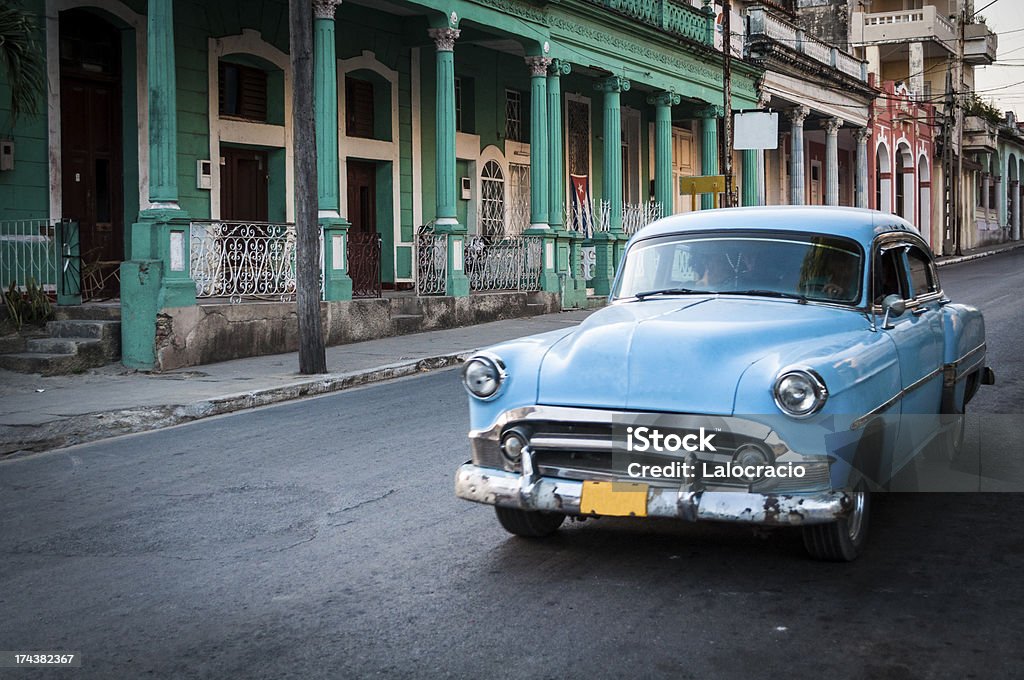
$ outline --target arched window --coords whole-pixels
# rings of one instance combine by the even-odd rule
[[[481,234],[486,237],[499,239],[505,236],[505,180],[500,165],[492,160],[484,164],[481,173],[481,207],[480,214]]]

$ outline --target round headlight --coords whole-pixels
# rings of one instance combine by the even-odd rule
[[[480,399],[485,400],[495,397],[505,377],[504,367],[500,360],[495,357],[477,355],[471,358],[464,366],[462,375],[464,386],[470,394]]]
[[[828,392],[822,380],[814,372],[805,370],[791,370],[783,373],[777,378],[774,388],[774,396],[777,406],[784,412],[794,417],[800,418],[809,416],[821,409],[828,397]]]

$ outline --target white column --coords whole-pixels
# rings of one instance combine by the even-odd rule
[[[1019,239],[1020,229],[1020,200],[1021,196],[1019,179],[1010,181],[1010,188],[1012,203],[1011,222],[1012,238],[1015,240]]]
[[[792,125],[791,153],[790,166],[791,168],[789,205],[803,205],[806,199],[804,168],[804,121],[809,114],[809,108],[805,106],[799,106],[787,112]]]
[[[868,63],[868,72],[876,74],[877,81],[880,81],[880,47],[877,45],[868,45],[865,50],[865,57]]]
[[[868,164],[867,143],[871,136],[871,127],[865,127],[856,129],[854,134],[856,142],[856,167],[855,190],[855,206],[859,208],[868,208]]]
[[[911,42],[909,46],[909,82],[908,87],[913,94],[918,97],[923,96],[924,90],[924,47],[922,42]]]
[[[839,183],[837,134],[844,121],[839,118],[831,118],[825,121],[826,141],[825,164],[825,172],[826,186],[825,190],[826,204],[832,206],[839,206]]]

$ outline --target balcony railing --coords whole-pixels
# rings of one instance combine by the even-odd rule
[[[808,34],[787,19],[768,8],[760,6],[753,6],[748,9],[748,41],[767,39],[804,55],[824,65],[832,67],[849,76],[865,82],[867,78],[866,63]]]
[[[613,11],[668,33],[708,45],[712,44],[714,34],[713,25],[714,15],[708,16],[692,6],[685,0],[586,0],[591,4]]]
[[[856,44],[893,43],[933,40],[937,41],[952,53],[955,49],[957,36],[955,24],[937,12],[937,8],[932,4],[919,9],[873,13],[853,12],[851,19],[851,37]]]

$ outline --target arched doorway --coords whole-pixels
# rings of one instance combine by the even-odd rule
[[[119,295],[118,270],[124,254],[124,218],[122,136],[121,31],[93,12],[83,9],[73,9],[59,13],[61,169],[61,213],[63,218],[78,221],[83,278],[83,294],[87,297],[115,297]]]
[[[879,144],[876,151],[875,196],[875,206],[878,211],[892,213],[892,172],[887,147],[883,144]]]
[[[895,187],[895,214],[915,224],[914,197],[914,181],[915,169],[913,159],[908,145],[901,143],[897,148],[896,152]]]
[[[921,155],[918,164],[918,201],[920,218],[918,224],[920,230],[923,238],[930,247],[932,243],[931,226],[931,199],[930,186],[931,184],[929,163],[926,155]]]

